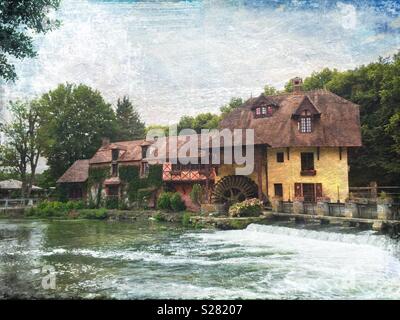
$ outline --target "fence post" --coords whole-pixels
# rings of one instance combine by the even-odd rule
[[[302,199],[294,199],[293,204],[293,213],[296,214],[304,214],[304,204]]]
[[[271,203],[273,212],[283,212],[283,204],[282,197],[273,197]]]
[[[378,197],[377,202],[377,218],[383,220],[387,220],[392,218],[392,214],[391,205],[393,201],[390,198],[380,199]]]
[[[370,182],[370,187],[371,197],[372,199],[376,199],[378,195],[378,186],[376,181],[372,181],[374,182]]]
[[[345,217],[350,218],[354,218],[358,217],[358,214],[357,203],[347,201],[346,203],[345,201],[345,209],[344,211]]]
[[[329,203],[326,201],[318,201],[317,204],[317,210],[316,208],[317,215],[322,216],[329,216]]]

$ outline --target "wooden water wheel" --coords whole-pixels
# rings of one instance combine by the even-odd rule
[[[245,176],[239,176],[233,175],[223,177],[215,186],[213,193],[212,198],[213,203],[225,203],[229,205],[239,202],[243,201],[250,198],[257,198],[258,194],[258,188],[254,181],[249,178]]]

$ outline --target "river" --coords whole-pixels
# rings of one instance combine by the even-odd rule
[[[124,299],[168,298],[185,299],[346,299],[400,299],[400,249],[398,242],[386,236],[348,228],[293,225],[250,225],[244,230],[223,231],[207,230],[189,230],[176,225],[153,222],[137,223],[75,220],[0,220],[0,298],[101,298]],[[55,284],[55,289],[43,287],[43,277],[49,277],[45,270],[50,270],[51,281],[45,282]]]

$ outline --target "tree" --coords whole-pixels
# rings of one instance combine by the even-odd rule
[[[221,118],[223,118],[229,113],[235,109],[243,105],[244,102],[242,98],[234,97],[233,97],[228,104],[225,105],[221,107],[220,106]]]
[[[39,101],[41,111],[44,115],[42,122],[42,129],[46,142],[43,152],[49,166],[49,174],[55,180],[59,178],[77,159],[87,159],[92,157],[101,144],[102,138],[107,137],[114,140],[117,130],[117,125],[114,111],[109,103],[106,103],[100,93],[83,84],[78,85],[68,84],[60,84],[56,89],[43,95]]]
[[[181,118],[178,124],[178,133],[183,129],[192,129],[196,131],[197,133],[201,133],[202,128],[203,129],[213,129],[217,128],[219,124],[220,118],[219,116],[211,113],[201,113],[196,116],[197,117],[185,116],[181,117]]]
[[[163,125],[150,125],[145,128],[145,134],[147,135],[150,130],[159,130],[159,131],[164,133],[165,136],[168,136],[169,134],[169,126]]]
[[[16,101],[10,103],[9,111],[12,116],[12,121],[1,126],[1,131],[5,137],[5,144],[1,146],[1,166],[17,173],[22,183],[21,197],[26,195],[29,197],[34,179],[39,158],[41,154],[43,145],[43,141],[40,134],[40,119],[41,115],[38,106],[35,101],[29,103],[27,102]]]
[[[303,82],[303,90],[308,91],[316,89],[324,89],[331,80],[335,77],[341,74],[339,72],[336,68],[332,70],[328,68],[324,68],[324,69],[318,72],[313,72],[310,76],[305,78]],[[293,88],[291,80],[285,84],[284,92],[292,92]]]
[[[116,117],[118,128],[116,139],[120,141],[128,140],[132,140],[143,139],[145,136],[145,124],[141,121],[140,116],[132,104],[128,97],[124,96],[122,99],[118,99],[116,113]]]
[[[2,0],[0,3],[0,78],[7,80],[15,80],[17,77],[15,70],[15,66],[9,62],[10,56],[18,59],[31,58],[36,56],[36,51],[33,45],[32,33],[45,33],[58,27],[60,23],[58,20],[51,20],[48,16],[51,10],[57,10],[61,0]]]
[[[275,87],[267,85],[265,85],[264,90],[264,95],[268,96],[275,95],[279,94],[279,92]]]

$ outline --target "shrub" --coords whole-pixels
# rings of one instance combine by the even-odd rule
[[[201,203],[202,198],[203,194],[203,188],[198,184],[194,184],[192,189],[190,193],[190,197],[193,203],[200,205]]]
[[[71,200],[66,203],[66,208],[69,210],[75,210],[84,209],[85,207],[85,203],[82,201],[71,201]]]
[[[170,205],[172,210],[178,212],[182,211],[186,209],[186,206],[184,202],[181,197],[181,195],[177,192],[176,192],[172,194],[170,198]]]
[[[251,198],[253,199],[248,199],[242,202],[233,204],[229,209],[229,216],[234,217],[256,216],[258,216],[261,214],[263,206],[262,201],[259,200],[255,198]]]
[[[157,213],[153,215],[153,218],[157,221],[161,222],[162,221],[166,221],[166,219],[164,215],[159,212],[157,212]]]
[[[159,209],[166,210],[170,210],[171,208],[171,204],[170,200],[172,193],[170,192],[164,192],[160,194],[157,201],[157,206]]]
[[[119,199],[116,197],[107,197],[105,205],[107,209],[118,209],[119,203]]]
[[[84,209],[79,211],[79,216],[80,218],[91,219],[99,219],[99,220],[107,218],[107,211],[105,208],[101,208],[99,209]]]
[[[191,215],[189,213],[185,212],[182,217],[182,225],[186,227],[187,226],[190,224],[190,219]]]

